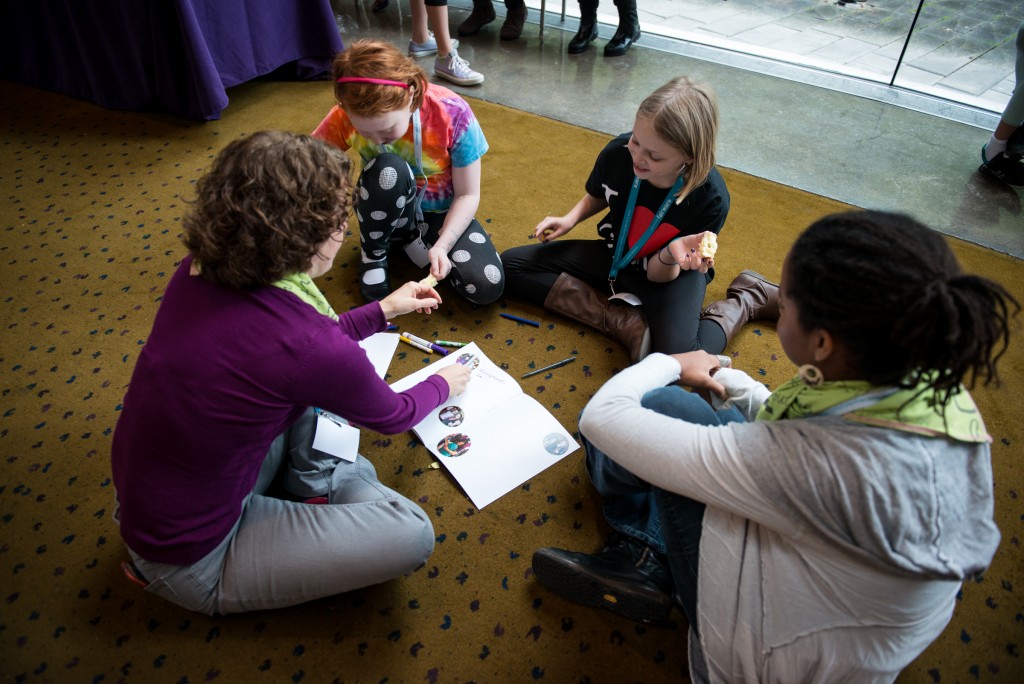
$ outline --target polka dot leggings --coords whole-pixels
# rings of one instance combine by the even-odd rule
[[[427,252],[437,240],[446,216],[446,212],[424,212],[424,222],[418,223],[415,218],[416,181],[409,164],[399,156],[392,153],[383,153],[366,163],[357,183],[356,215],[360,226],[361,259],[360,284],[364,298],[378,301],[391,292],[388,276],[388,257],[392,247],[399,246],[418,267],[429,267]],[[467,300],[477,304],[491,304],[502,295],[505,278],[499,255],[480,223],[474,219],[448,254],[453,266],[445,281]]]

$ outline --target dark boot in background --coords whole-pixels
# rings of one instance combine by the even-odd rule
[[[527,15],[527,9],[524,0],[506,0],[506,17],[499,34],[501,40],[506,41],[518,39],[522,33]]]
[[[619,18],[619,25],[613,37],[604,47],[604,53],[605,57],[614,56],[620,56],[626,53],[629,49],[641,36],[639,21],[636,6],[636,0],[615,0],[615,4],[618,10]]]
[[[727,339],[727,345],[743,325],[752,321],[777,321],[779,316],[779,287],[761,275],[751,270],[743,270],[732,282],[727,289],[726,299],[712,303],[701,314],[701,320],[710,319],[721,325]]]
[[[457,29],[458,36],[470,36],[475,35],[487,24],[495,20],[496,16],[494,8],[491,0],[473,0],[473,9],[470,14]]]
[[[631,363],[636,363],[650,353],[651,344],[650,331],[641,308],[616,300],[612,300],[586,283],[562,272],[544,300],[544,308],[591,327],[621,343],[629,353]]]
[[[569,43],[567,51],[570,54],[578,54],[584,52],[592,41],[598,37],[598,27],[597,16],[598,0],[579,0],[581,18],[578,31]]]

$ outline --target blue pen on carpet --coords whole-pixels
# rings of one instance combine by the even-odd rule
[[[506,313],[499,313],[501,317],[536,327],[540,328],[540,323],[532,320]]]
[[[390,332],[395,331],[399,329],[399,326],[393,324],[389,324],[387,327],[387,331]]]
[[[531,371],[520,377],[525,378],[566,365],[574,361],[576,357],[570,357],[541,368]]]

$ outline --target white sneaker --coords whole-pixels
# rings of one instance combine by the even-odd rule
[[[428,32],[428,39],[422,43],[415,43],[410,39],[408,51],[409,56],[416,57],[422,57],[436,54],[438,49],[435,37],[432,32]],[[453,49],[457,48],[459,44],[459,40],[452,40],[452,45]]]
[[[484,76],[470,68],[468,62],[460,57],[455,49],[453,49],[445,59],[439,56],[434,59],[434,75],[457,84],[465,86],[481,84],[484,80]]]

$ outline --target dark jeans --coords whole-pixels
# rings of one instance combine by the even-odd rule
[[[661,489],[636,477],[581,436],[587,457],[587,466],[592,482],[604,498],[603,513],[612,528],[666,554],[676,588],[676,592],[692,629],[697,630],[697,596],[699,549],[705,505],[690,498]],[[642,399],[643,407],[691,423],[703,425],[721,425],[745,420],[736,408],[716,411],[702,398],[677,386],[669,386],[649,391]]]

